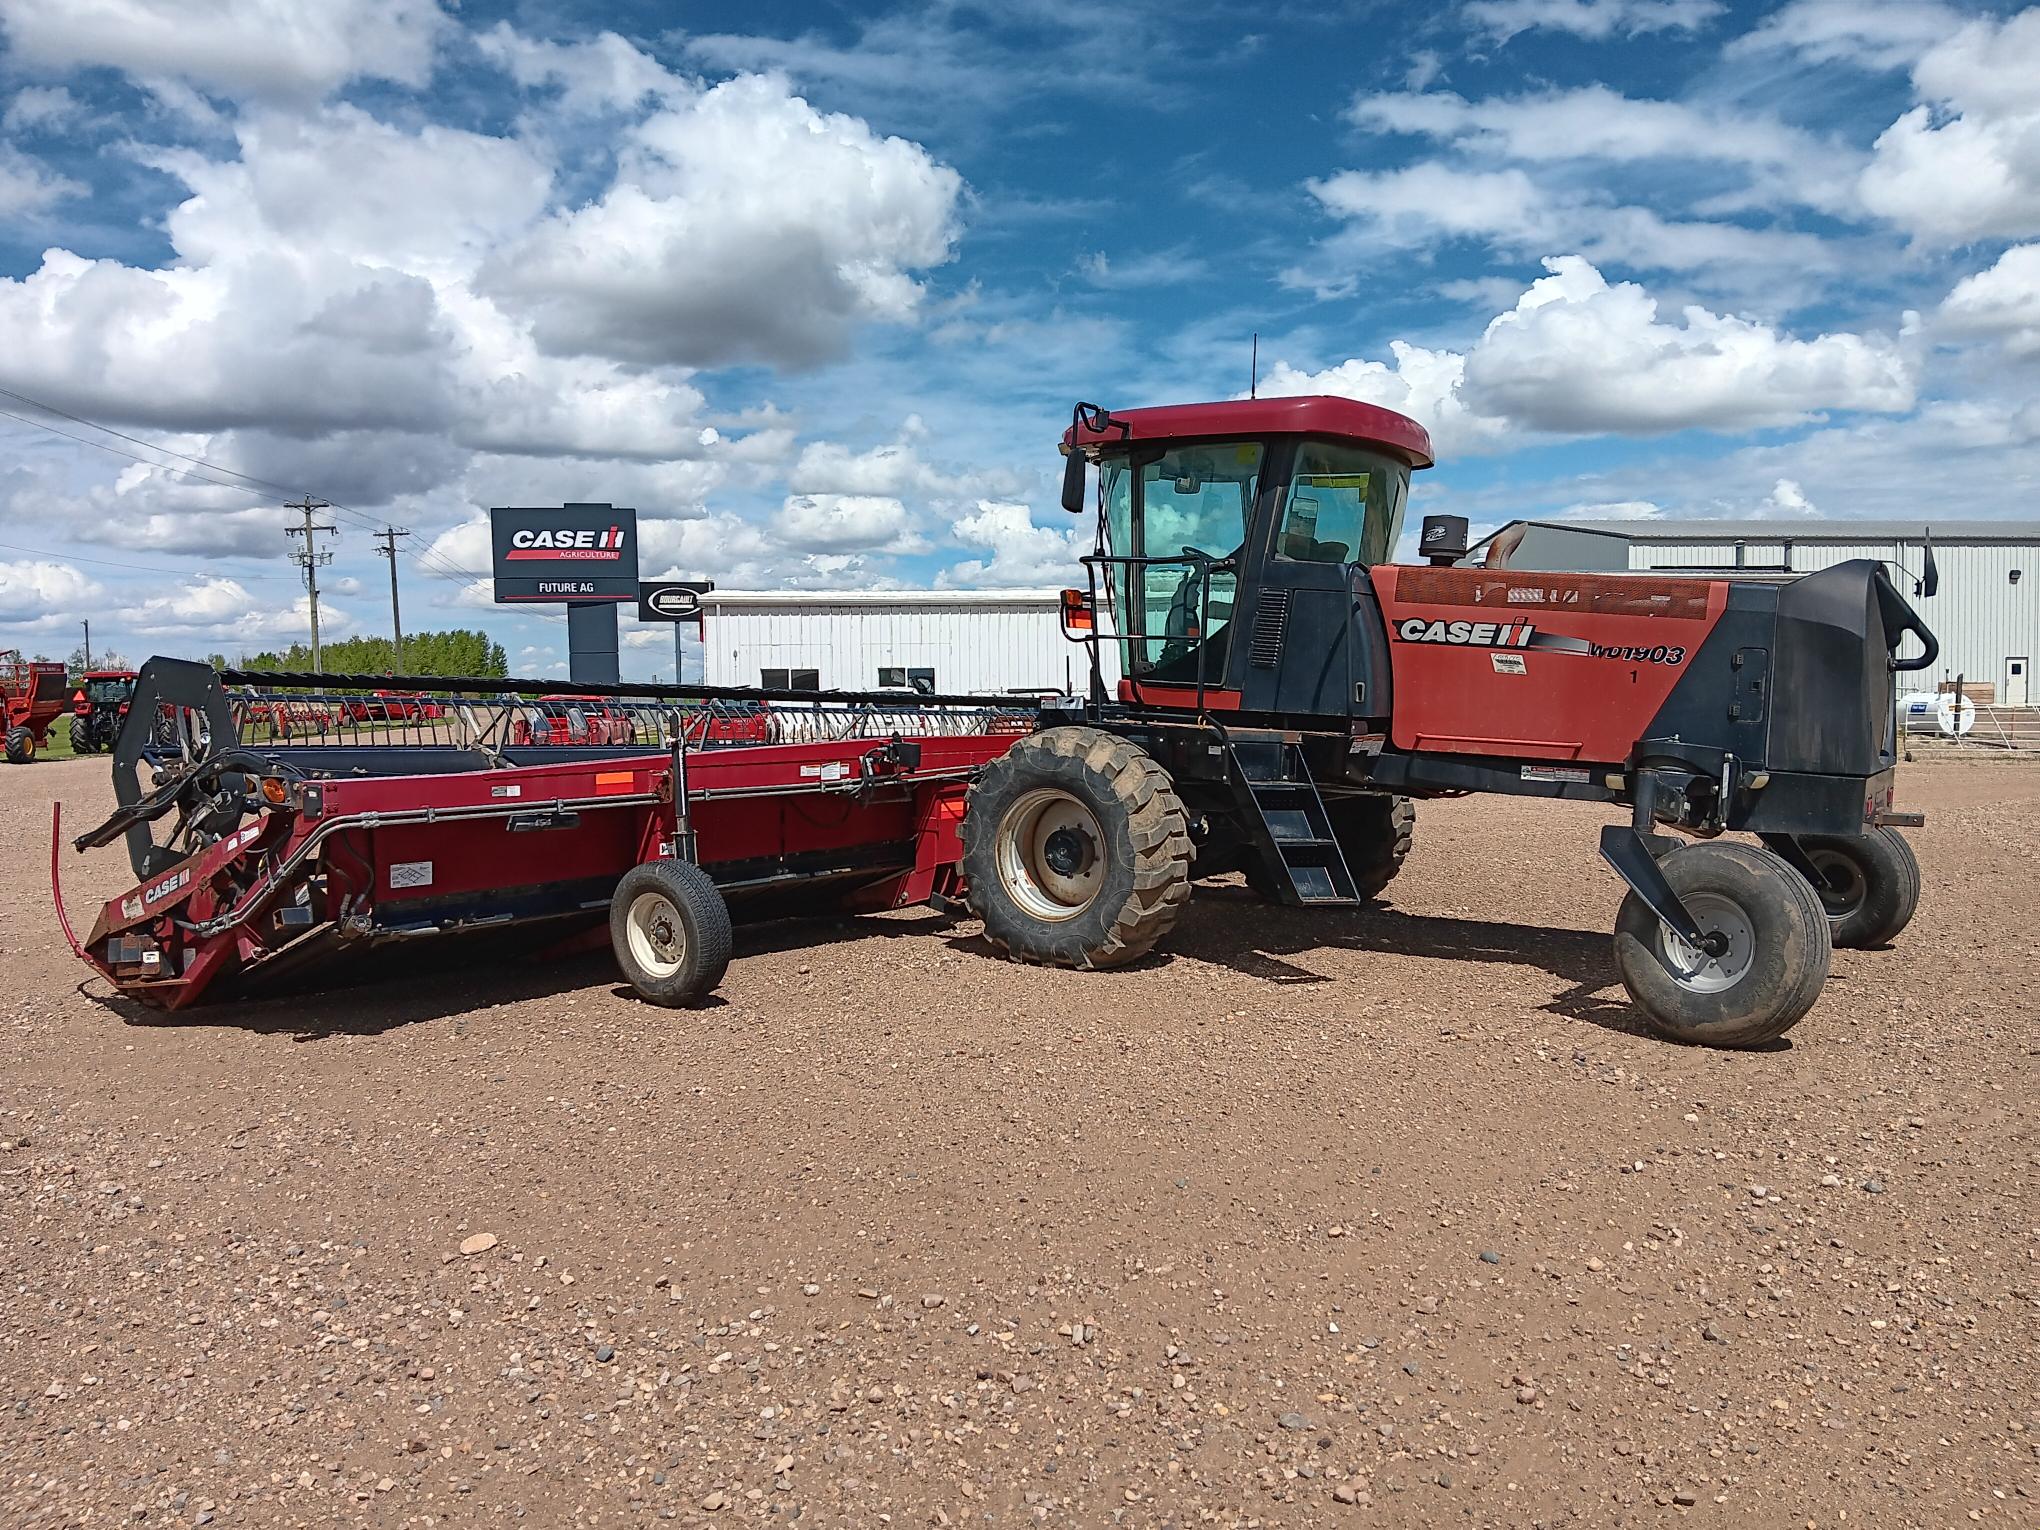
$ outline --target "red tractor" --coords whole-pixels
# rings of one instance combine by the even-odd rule
[[[1918,866],[1894,826],[1923,820],[1893,811],[1894,672],[1927,668],[1939,647],[1879,563],[1860,559],[1795,579],[1511,569],[1501,548],[1465,567],[1465,522],[1427,517],[1420,544],[1430,566],[1393,565],[1412,474],[1434,461],[1426,431],[1401,415],[1343,398],[1299,397],[1110,412],[1080,403],[1065,438],[1064,508],[1084,510],[1087,466],[1097,471],[1097,534],[1087,589],[1064,591],[1065,633],[1092,646],[1090,696],[1045,707],[1042,727],[977,777],[962,826],[967,897],[993,944],[1019,960],[1075,967],[1115,967],[1147,953],[1172,927],[1196,877],[1238,871],[1264,896],[1288,905],[1356,906],[1383,893],[1410,849],[1417,800],[1487,791],[1619,805],[1629,817],[1601,829],[1600,853],[1630,889],[1615,923],[1614,965],[1652,1028],[1675,1039],[1747,1047],[1775,1040],[1815,1003],[1828,973],[1830,945],[1883,945],[1910,920],[1920,889]],[[1099,651],[1116,649],[1120,679],[1108,688]],[[1924,651],[1899,657],[1908,632]],[[1934,593],[1930,553],[1920,588]]]
[[[18,650],[0,650],[0,714],[4,714],[5,759],[12,764],[29,763],[46,742],[48,730],[66,709],[68,699],[67,668],[61,663],[24,660]]]
[[[88,670],[83,673],[73,693],[69,734],[74,754],[88,755],[110,750],[127,714],[138,674],[133,670]]]

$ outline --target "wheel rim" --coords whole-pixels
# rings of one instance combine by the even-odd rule
[[[1754,959],[1755,940],[1753,927],[1743,909],[1733,901],[1717,894],[1697,893],[1686,896],[1683,901],[1704,933],[1717,933],[1727,938],[1729,948],[1718,957],[1690,945],[1667,926],[1660,924],[1660,958],[1667,972],[1681,987],[1695,993],[1719,993],[1735,986],[1749,971]]]
[[[1105,864],[1102,834],[1093,811],[1075,796],[1058,788],[1039,788],[1021,795],[1001,818],[996,837],[996,866],[1002,884],[1014,901],[1030,916],[1045,921],[1068,920],[1088,909],[1101,891]]]
[[[1851,857],[1835,852],[1813,852],[1808,858],[1823,880],[1814,888],[1830,920],[1840,920],[1856,912],[1862,905],[1867,894],[1867,883],[1861,867]]]
[[[686,958],[687,945],[685,933],[678,910],[669,898],[660,892],[648,891],[637,895],[630,905],[626,922],[628,941],[633,959],[646,974],[657,979],[669,978],[679,971]]]

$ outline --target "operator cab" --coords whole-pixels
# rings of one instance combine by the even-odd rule
[[[1178,688],[1202,691],[1208,704],[1253,710],[1365,715],[1386,698],[1387,658],[1369,636],[1379,625],[1355,620],[1357,604],[1374,600],[1367,568],[1388,561],[1400,536],[1412,470],[1432,465],[1430,442],[1420,425],[1390,411],[1344,398],[1302,397],[1145,409],[1111,415],[1082,405],[1064,442],[1076,487],[1074,510],[1082,509],[1081,467],[1087,459],[1099,465],[1100,547],[1087,563],[1108,611],[1127,697],[1167,705]]]

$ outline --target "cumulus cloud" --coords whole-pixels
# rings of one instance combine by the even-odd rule
[[[1728,58],[1742,60],[1761,55],[1789,55],[1810,64],[1847,64],[1875,71],[1905,68],[1962,22],[1961,14],[1932,0],[1793,0],[1732,41],[1723,50]]]
[[[1872,160],[1859,177],[1858,192],[1866,209],[1929,244],[1959,244],[1985,238],[2021,238],[2040,233],[2040,9],[2029,9],[2003,21],[1974,19],[1926,51],[1913,69],[1913,84],[1922,104],[1905,113],[1877,139]]]
[[[686,82],[625,39],[606,31],[585,42],[560,43],[525,37],[504,21],[476,38],[477,51],[527,89],[557,88],[559,106],[571,112],[590,114],[631,109],[648,98],[685,90]]]
[[[842,353],[859,322],[911,318],[923,292],[912,274],[950,259],[962,179],[913,142],[879,136],[860,119],[817,111],[773,77],[739,77],[654,113],[627,135],[615,185],[594,203],[555,213],[489,264],[483,287],[531,318],[535,337],[550,352],[598,354],[640,364],[709,365],[745,361],[807,367]]]
[[[29,86],[16,91],[0,119],[0,127],[11,133],[24,133],[45,131],[62,126],[76,119],[84,109],[65,87]]]
[[[99,65],[123,71],[143,82],[176,81],[233,98],[288,100],[308,93],[322,96],[351,80],[370,77],[416,87],[426,83],[435,49],[450,22],[436,0],[219,0],[195,7],[184,0],[10,0],[1,16],[16,65],[39,71]]]
[[[937,575],[937,586],[957,588],[990,587],[1062,587],[1080,581],[1082,571],[1079,560],[1091,542],[1084,526],[1061,529],[1035,525],[1028,506],[1023,503],[980,500],[974,512],[958,519],[952,529],[958,542],[988,550],[990,557],[962,560]]]
[[[72,566],[44,560],[0,561],[0,623],[40,630],[59,620],[68,621],[68,615],[54,615],[82,609],[89,610],[104,594],[101,586]]]
[[[1726,7],[1718,0],[1474,0],[1463,8],[1469,21],[1501,40],[1539,28],[1593,40],[1666,31],[1695,31],[1720,14]]]
[[[238,580],[222,576],[205,576],[168,593],[151,596],[119,614],[125,626],[142,633],[187,645],[254,643],[309,637],[309,597],[301,595],[281,609],[256,597]],[[349,613],[322,597],[321,624],[323,635],[336,636],[350,631],[354,623]]]
[[[1944,336],[2000,339],[2012,356],[2023,359],[2040,358],[2040,244],[2025,244],[2008,249],[1993,266],[1961,279],[1940,306],[1936,331]]]
[[[913,527],[907,507],[897,498],[875,495],[821,493],[789,495],[775,519],[775,527],[796,546],[830,552],[872,552],[905,553],[923,551],[928,544]]]
[[[1800,340],[1762,323],[1689,305],[1674,323],[1661,318],[1657,301],[1636,283],[1612,283],[1579,255],[1546,259],[1547,271],[1462,354],[1392,343],[1393,366],[1359,358],[1314,373],[1277,363],[1266,392],[1335,392],[1400,410],[1424,423],[1446,453],[1494,447],[1521,431],[1561,434],[1655,434],[1685,429],[1738,430],[1797,424],[1830,409],[1898,413],[1913,406],[1914,381],[1908,356],[1890,340],[1841,333]]]
[[[83,195],[86,189],[82,184],[57,172],[35,157],[10,144],[0,144],[0,215],[26,219],[45,213],[58,202]]]

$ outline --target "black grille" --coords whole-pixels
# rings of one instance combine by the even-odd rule
[[[1276,667],[1281,654],[1290,602],[1290,591],[1277,589],[1263,591],[1259,599],[1250,647],[1250,663],[1252,667],[1266,669]]]

